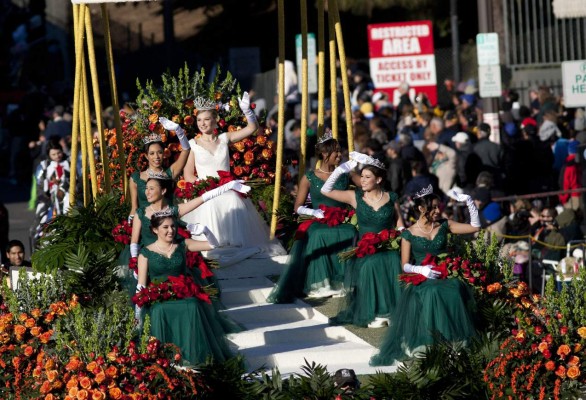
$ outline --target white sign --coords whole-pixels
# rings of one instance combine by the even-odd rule
[[[479,92],[481,98],[500,97],[502,93],[501,73],[501,69],[500,65],[480,65],[479,68]]]
[[[307,46],[308,52],[307,56],[308,70],[308,93],[317,93],[317,75],[316,52],[316,41],[314,33],[308,33],[307,42]],[[298,34],[296,37],[296,60],[299,91],[301,94],[302,65],[302,35]]]
[[[403,80],[413,86],[431,86],[436,85],[435,55],[419,55],[419,56],[376,58],[370,58],[370,69],[373,82],[376,88],[393,88],[398,87]]]
[[[489,140],[495,143],[500,144],[500,134],[499,117],[499,113],[483,113],[483,122],[488,124],[491,128],[491,132],[489,138]]]
[[[498,38],[498,33],[480,33],[476,35],[477,54],[478,66],[491,65],[500,65],[500,58]]]
[[[577,61],[570,61],[562,62],[562,72],[563,88],[564,106],[569,107],[580,107],[586,105],[586,60],[581,60]]]

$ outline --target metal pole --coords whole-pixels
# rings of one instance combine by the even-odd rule
[[[453,78],[457,85],[459,83],[461,78],[459,52],[460,54],[459,43],[458,14],[457,11],[457,0],[450,0],[450,16],[451,28],[452,50],[453,74]]]
[[[494,31],[494,27],[492,11],[492,0],[477,0],[478,16],[478,33],[488,33]],[[485,98],[482,103],[483,113],[498,113],[498,98]]]

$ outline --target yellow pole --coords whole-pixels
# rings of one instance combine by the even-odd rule
[[[83,104],[84,108],[83,109],[85,120],[85,124],[86,148],[85,157],[88,163],[90,171],[90,178],[92,190],[92,197],[95,201],[99,191],[97,183],[97,177],[94,153],[93,150],[93,135],[91,121],[90,103],[89,99],[87,81],[87,68],[84,61],[82,72],[82,86],[84,102]]]
[[[110,27],[109,22],[109,16],[106,4],[101,3],[101,7],[104,35],[104,43],[106,52],[108,68],[108,76],[109,80],[112,104],[114,115],[116,134],[116,139],[118,150],[118,161],[120,168],[121,179],[123,183],[123,191],[126,201],[129,201],[129,196],[125,196],[128,192],[128,178],[126,174],[126,165],[124,148],[123,143],[122,127],[120,119],[120,108],[116,88],[116,81],[113,58]]]
[[[306,0],[300,0],[302,53],[301,74],[301,107],[301,132],[299,174],[299,180],[304,175],[306,167],[307,149],[307,130],[309,97],[308,88],[308,44],[307,7]]]
[[[320,139],[324,132],[324,124],[325,114],[324,110],[325,90],[325,42],[324,13],[324,0],[318,0],[318,14],[317,18],[318,22],[317,45],[318,49],[318,101],[317,136]]]
[[[81,177],[83,185],[83,203],[85,208],[89,203],[89,190],[87,168],[87,150],[86,119],[83,113],[85,109],[85,103],[87,100],[85,97],[85,93],[83,85],[84,79],[83,77],[85,73],[85,60],[83,60],[80,68],[81,78],[81,83],[79,89],[79,95],[80,99],[78,111],[77,112],[80,123],[81,152],[82,170]]]
[[[79,120],[80,98],[81,74],[81,66],[83,58],[83,42],[84,24],[79,22],[84,20],[85,7],[73,4],[74,30],[74,37],[76,61],[75,73],[72,129],[72,144],[70,162],[71,160],[70,185],[69,193],[70,205],[74,206],[76,202],[76,180],[77,163],[79,143],[79,135],[80,125]]]
[[[337,65],[335,33],[335,29],[334,27],[335,23],[331,11],[328,12],[329,30],[329,47],[330,69],[330,88],[332,124],[332,131],[333,137],[337,139],[339,134],[339,120],[337,90],[337,70],[336,65]]]
[[[348,137],[348,149],[350,152],[354,150],[353,127],[349,85],[346,64],[346,56],[343,41],[343,37],[338,7],[337,0],[330,0],[328,3],[330,8],[329,9],[333,17],[335,25],[334,24],[340,61],[340,68],[343,87],[347,133]]]
[[[93,32],[90,13],[86,11],[85,23],[85,27],[87,34],[88,57],[91,75],[94,102],[94,106],[100,147],[100,155],[104,178],[105,193],[109,193],[111,188],[109,165],[105,140],[103,123],[101,98],[99,90],[99,83],[96,62],[94,42]]]
[[[272,240],[275,235],[277,223],[277,212],[280,199],[282,168],[285,117],[284,113],[285,109],[285,101],[284,84],[285,72],[284,68],[285,58],[285,29],[284,6],[284,0],[278,0],[278,37],[279,43],[278,47],[279,51],[278,62],[278,133],[276,151],[275,190],[273,199],[272,214],[271,218],[270,235]]]

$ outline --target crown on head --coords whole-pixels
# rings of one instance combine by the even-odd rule
[[[161,171],[159,172],[148,169],[147,171],[147,175],[149,179],[154,179],[167,180],[171,180],[171,178],[165,171]]]
[[[318,139],[317,144],[320,144],[332,139],[333,139],[333,135],[331,130],[328,130],[324,132],[322,136]]]
[[[216,108],[216,102],[212,100],[204,98],[205,97],[198,97],[194,99],[194,105],[197,110],[200,111],[215,110]]]
[[[151,219],[154,218],[169,217],[173,217],[173,211],[170,207],[166,207],[166,208],[159,211],[153,213],[151,217]]]
[[[429,185],[418,192],[413,196],[413,199],[416,199],[421,198],[432,193],[433,193],[433,188],[431,184]]]
[[[377,159],[370,156],[364,156],[364,160],[361,160],[360,162],[365,165],[369,165],[385,170],[386,168],[384,164],[384,163]]]
[[[156,142],[162,142],[162,138],[160,134],[155,133],[151,133],[143,137],[143,142],[145,145]]]

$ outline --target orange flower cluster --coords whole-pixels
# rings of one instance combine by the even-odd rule
[[[512,336],[502,343],[500,355],[488,363],[484,372],[484,378],[492,399],[499,399],[511,394],[513,398],[548,398],[559,399],[563,388],[574,383],[584,385],[586,381],[581,371],[582,362],[586,357],[583,346],[586,342],[586,327],[571,328],[565,325],[563,315],[558,311],[551,313],[542,302],[540,296],[530,294],[527,284],[521,282],[507,288],[500,284],[495,284],[487,286],[487,294],[502,296],[515,310],[517,329],[511,329]],[[540,384],[535,387],[535,381]]]

